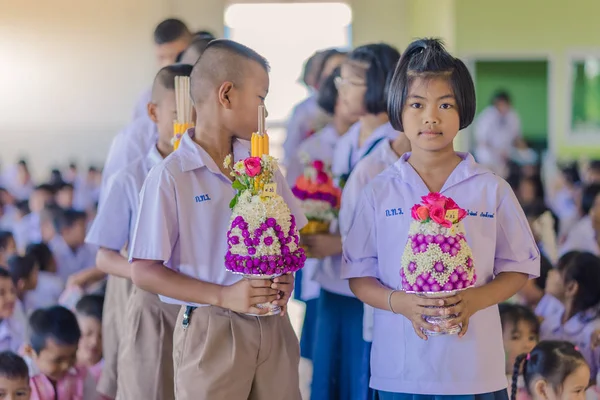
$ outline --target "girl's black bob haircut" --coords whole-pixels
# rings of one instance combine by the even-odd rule
[[[364,98],[364,107],[369,114],[379,114],[387,111],[386,104],[391,81],[395,66],[400,58],[400,54],[396,48],[384,43],[361,45],[348,54],[348,62],[355,62],[368,64],[365,76],[366,85],[367,89]]]
[[[333,116],[335,112],[335,108],[338,100],[338,91],[335,85],[335,79],[340,76],[340,67],[336,67],[330,76],[324,78],[318,92],[317,102],[320,108],[324,110],[328,115]]]
[[[403,132],[402,114],[410,86],[416,78],[424,78],[447,77],[451,84],[457,104],[461,130],[469,126],[474,119],[476,107],[476,99],[474,83],[466,66],[461,60],[450,55],[445,49],[442,41],[438,39],[424,38],[412,42],[404,52],[395,70],[391,83],[388,98],[388,113],[392,126],[397,130]]]

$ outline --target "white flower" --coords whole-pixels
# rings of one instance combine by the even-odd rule
[[[241,160],[237,162],[236,162],[233,167],[234,171],[238,173],[239,174],[245,174],[245,166],[243,161]]]
[[[229,169],[231,165],[231,162],[232,158],[231,154],[229,154],[225,157],[223,165],[225,169]]]

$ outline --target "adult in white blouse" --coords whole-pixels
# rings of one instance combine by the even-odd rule
[[[520,118],[512,106],[510,97],[507,92],[500,91],[493,96],[492,104],[483,110],[476,120],[474,126],[475,139],[476,143],[475,152],[475,156],[478,162],[486,166],[503,177],[507,177],[507,162],[511,153],[515,146],[515,142],[522,137]]]

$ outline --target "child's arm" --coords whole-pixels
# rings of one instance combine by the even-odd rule
[[[99,269],[105,273],[108,274],[124,278],[131,279],[131,266],[126,258],[121,255],[120,252],[102,247],[97,251],[96,262]]]
[[[95,266],[93,266],[78,272],[72,275],[68,278],[66,286],[67,288],[75,286],[85,288],[91,285],[100,281],[106,277],[106,274],[101,270]]]
[[[312,259],[313,258],[322,259],[331,256],[341,254],[342,250],[342,243],[340,235],[332,234],[314,234],[312,235],[303,235],[301,239],[303,244],[308,247],[308,253]]]
[[[254,306],[261,303],[273,302],[279,299],[279,290],[272,287],[278,285],[268,280],[253,280],[243,279],[231,286],[223,286],[198,280],[179,273],[164,266],[161,261],[135,259],[132,265],[132,277],[134,284],[142,289],[186,302],[218,306],[242,313],[263,314],[268,313],[269,309],[259,309]]]

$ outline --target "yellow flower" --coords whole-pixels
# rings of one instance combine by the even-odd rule
[[[223,168],[229,169],[231,166],[231,162],[232,158],[231,154],[229,154],[225,157],[223,165],[225,167]]]

